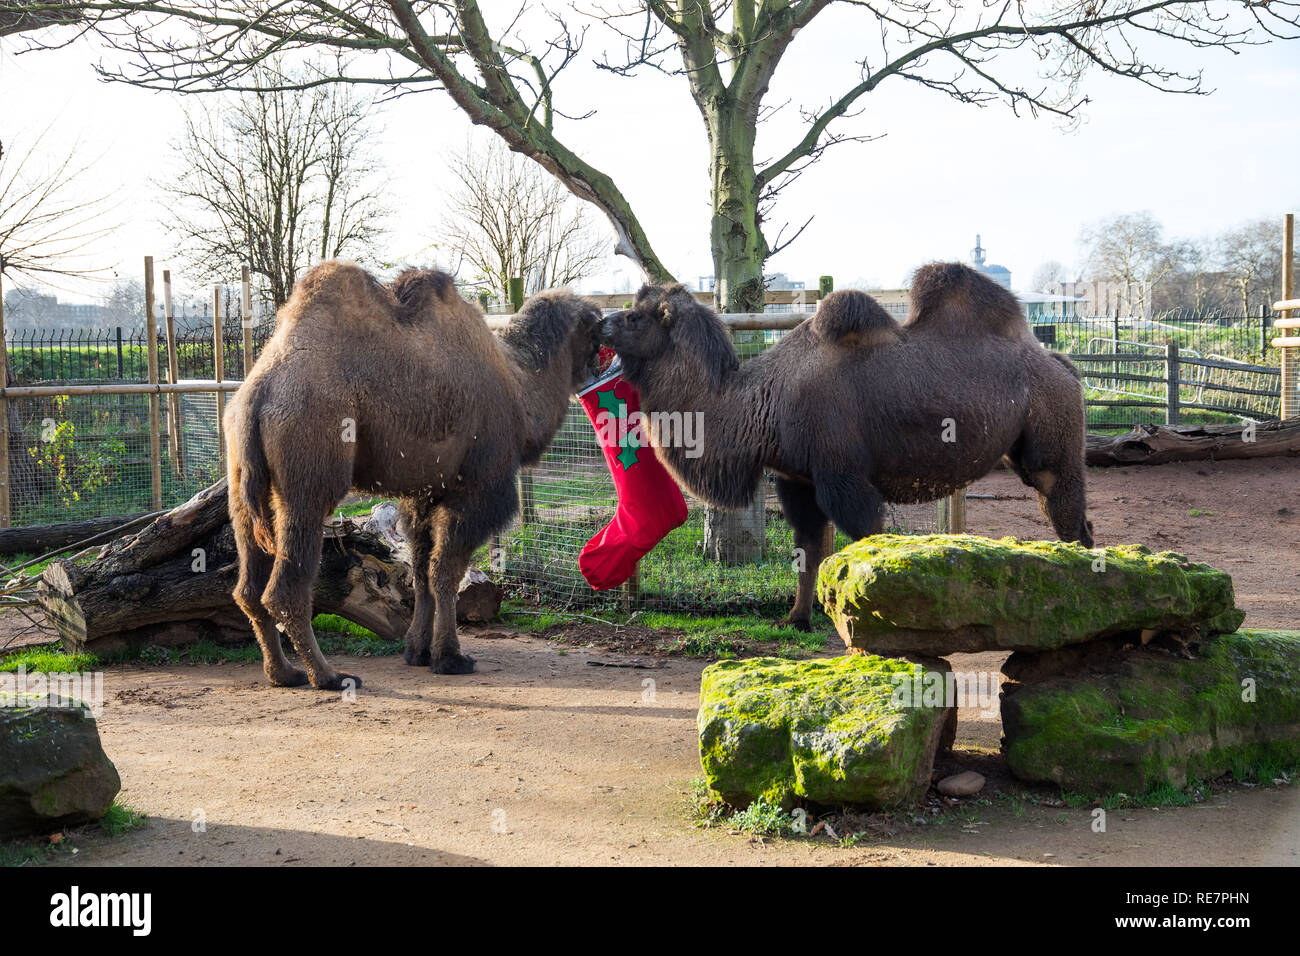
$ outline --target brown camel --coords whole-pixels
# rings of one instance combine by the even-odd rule
[[[985,276],[959,263],[922,266],[913,279],[909,319],[900,326],[866,293],[846,290],[828,295],[817,312],[764,353],[740,365],[724,323],[680,285],[642,288],[631,309],[606,317],[603,337],[621,355],[627,380],[638,387],[649,416],[650,439],[662,461],[692,493],[714,506],[735,509],[750,504],[765,468],[775,473],[777,492],[803,558],[796,599],[786,622],[808,628],[816,573],[823,556],[822,534],[828,519],[855,540],[880,531],[882,502],[924,502],[944,497],[986,474],[1005,456],[1024,482],[1037,490],[1044,511],[1060,539],[1093,545],[1085,500],[1085,417],[1080,383],[1069,361],[1042,348],[1032,335],[1014,296]],[[689,450],[670,427],[680,416],[655,412],[699,413],[703,440]]]
[[[561,424],[573,389],[589,375],[598,346],[599,309],[563,291],[543,293],[530,299],[499,339],[490,332],[479,309],[463,301],[446,273],[410,269],[386,288],[355,265],[327,261],[305,274],[278,315],[275,333],[225,412],[231,518],[242,567],[233,597],[253,623],[271,684],[338,689],[352,676],[338,673],[321,655],[311,627],[311,592],[322,549],[322,522],[351,488],[398,498],[402,532],[410,546],[416,608],[406,636],[405,661],[446,674],[470,673],[475,661],[460,652],[456,633],[455,592],[473,552],[514,517],[519,506],[515,480],[519,466],[535,464]],[[285,631],[307,667],[305,672],[288,663],[277,631]]]

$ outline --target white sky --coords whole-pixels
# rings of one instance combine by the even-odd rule
[[[1015,287],[1026,287],[1035,266],[1051,258],[1075,264],[1080,225],[1112,213],[1149,209],[1173,236],[1208,236],[1250,218],[1277,217],[1300,206],[1300,123],[1292,106],[1300,87],[1300,42],[1254,48],[1241,55],[1177,48],[1163,61],[1184,68],[1205,67],[1209,97],[1171,96],[1116,78],[1093,74],[1084,84],[1091,102],[1082,128],[1067,133],[1049,119],[1016,118],[1004,105],[978,109],[902,81],[887,81],[862,101],[865,111],[842,128],[886,137],[873,143],[840,145],[785,193],[775,212],[769,242],[780,223],[815,219],[798,241],[766,266],[812,284],[820,274],[832,274],[840,285],[862,280],[889,287],[903,284],[909,271],[928,259],[967,259],[978,231],[991,260],[1011,268]],[[53,152],[79,141],[85,158],[99,158],[89,188],[114,192],[120,227],[95,250],[101,262],[134,279],[146,253],[167,268],[168,239],[161,225],[167,215],[149,181],[166,170],[167,148],[180,132],[183,97],[98,82],[89,64],[107,53],[89,41],[62,50],[14,56],[21,40],[0,40],[0,137],[53,128],[45,141]],[[631,201],[662,260],[685,282],[710,273],[705,132],[682,78],[652,74],[626,80],[591,68],[591,59],[611,41],[594,24],[585,51],[557,91],[557,106],[571,114],[597,110],[593,119],[559,125],[560,135],[575,151],[613,176]],[[377,118],[382,140],[374,146],[390,171],[397,209],[387,260],[424,262],[437,230],[446,178],[442,157],[476,134],[443,93],[426,92],[391,103]],[[854,82],[861,43],[852,11],[819,20],[793,42],[767,100],[793,102],[760,135],[760,156],[775,156],[796,140],[799,106],[820,106]],[[607,272],[586,283],[588,290],[641,279],[631,262],[611,257]],[[94,285],[59,294],[64,301],[90,301],[107,290]]]

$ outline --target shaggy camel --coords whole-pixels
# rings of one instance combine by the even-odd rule
[[[565,292],[547,292],[530,299],[498,340],[488,328],[480,311],[460,298],[449,275],[433,271],[407,270],[387,289],[356,265],[327,262],[305,274],[278,315],[275,333],[225,412],[231,519],[242,566],[233,597],[251,620],[263,652],[265,672],[273,685],[338,689],[353,676],[338,673],[322,656],[311,627],[311,593],[322,550],[322,522],[351,488],[398,498],[402,533],[410,546],[416,607],[406,638],[405,660],[443,674],[470,673],[475,661],[460,652],[456,632],[455,592],[473,552],[514,517],[519,506],[515,480],[519,466],[535,464],[562,422],[572,392],[590,373],[598,347],[599,309]],[[284,630],[306,665],[305,672],[288,663],[277,632]]]
[[[1080,381],[1067,359],[1043,349],[1032,335],[1012,293],[960,263],[922,266],[913,279],[909,319],[900,326],[866,293],[845,290],[828,295],[817,312],[764,353],[740,365],[724,323],[681,286],[641,288],[632,308],[605,318],[602,337],[622,356],[626,379],[639,388],[649,419],[649,437],[662,461],[692,493],[716,507],[736,509],[750,504],[765,468],[775,473],[777,493],[803,559],[795,602],[786,622],[805,630],[809,625],[816,573],[823,556],[823,531],[828,519],[855,540],[880,531],[882,502],[924,502],[944,497],[983,476],[1005,456],[1024,482],[1037,490],[1043,509],[1060,539],[1093,545],[1085,504],[1085,420]],[[704,439],[692,457],[670,429],[677,416],[655,412],[701,413]]]

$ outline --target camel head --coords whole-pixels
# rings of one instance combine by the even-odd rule
[[[548,369],[566,375],[571,389],[575,390],[596,374],[600,337],[601,310],[594,304],[563,289],[541,292],[527,300],[503,337],[538,373]]]
[[[630,309],[607,316],[602,324],[602,338],[622,359],[626,380],[639,387],[652,387],[652,380],[666,387],[680,388],[698,384],[715,391],[720,389],[726,378],[739,364],[729,332],[713,310],[701,303],[681,284],[667,286],[643,286]]]

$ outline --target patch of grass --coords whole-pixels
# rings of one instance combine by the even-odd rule
[[[98,825],[111,836],[117,836],[143,826],[146,819],[145,814],[115,800],[107,812],[98,820]]]
[[[27,672],[60,673],[74,673],[94,670],[101,662],[95,654],[87,653],[70,655],[49,646],[24,648],[9,655],[0,660],[0,671],[15,671],[22,665]]]
[[[23,838],[0,844],[0,867],[19,867],[43,863],[57,855],[74,853],[74,838],[88,828],[77,828],[58,834],[54,840],[49,836],[38,836]],[[119,801],[114,801],[102,817],[89,826],[98,828],[110,837],[116,837],[144,826],[146,815]]]
[[[719,828],[774,836],[791,835],[795,833],[796,820],[793,815],[763,800],[754,801],[745,810],[736,810],[719,800],[702,779],[697,779],[691,782],[692,815],[696,826],[702,828]]]
[[[723,659],[735,659],[743,649],[743,646],[732,640],[720,635],[691,634],[678,639],[673,646],[674,650],[689,656],[716,657]]]
[[[110,655],[107,660],[113,663],[142,663],[157,666],[185,664],[213,664],[221,662],[256,662],[261,660],[260,649],[253,643],[234,645],[219,644],[208,639],[202,639],[190,644],[173,647],[164,647],[156,645],[132,645]]]
[[[399,640],[386,640],[372,631],[336,615],[323,614],[314,616],[312,624],[319,645],[323,654],[341,654],[355,656],[379,656],[400,653],[403,649],[403,642]]]
[[[341,505],[334,510],[336,514],[346,517],[351,517],[364,514],[368,514],[378,505],[392,501],[392,499],[377,497],[374,497],[348,504]]]

